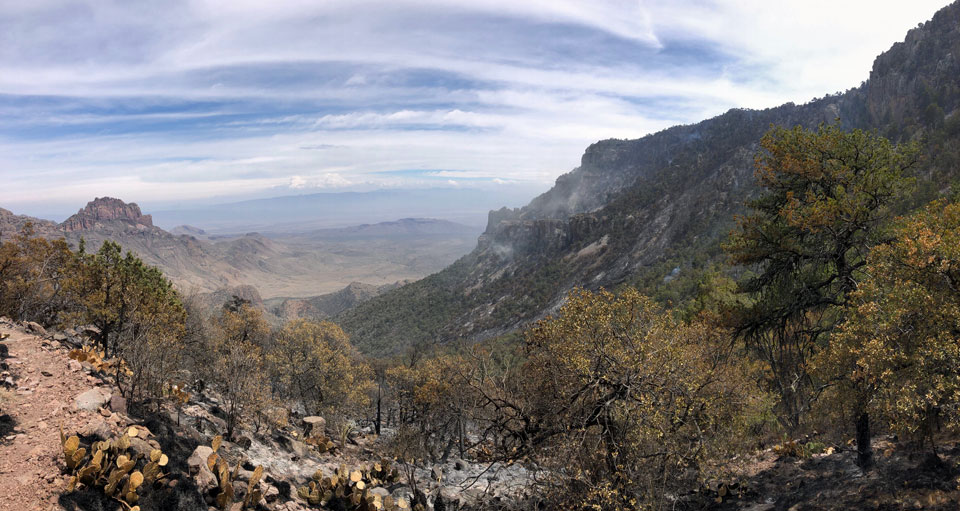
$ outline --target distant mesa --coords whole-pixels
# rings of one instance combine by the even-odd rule
[[[90,202],[76,214],[64,221],[60,226],[67,232],[71,232],[94,229],[98,224],[107,223],[123,223],[146,228],[154,227],[151,215],[143,215],[137,203],[126,203],[119,199],[108,197],[102,197]]]

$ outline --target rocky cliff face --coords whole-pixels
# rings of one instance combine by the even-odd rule
[[[604,140],[586,149],[579,167],[557,179],[555,186],[522,208],[494,210],[475,251],[442,272],[369,301],[338,318],[359,347],[401,350],[405,344],[419,341],[442,342],[465,338],[479,340],[515,329],[555,309],[573,286],[592,288],[637,285],[652,293],[651,284],[694,271],[722,258],[718,242],[729,232],[746,199],[754,192],[753,159],[759,140],[771,125],[814,127],[840,119],[845,128],[875,129],[895,141],[921,140],[928,157],[921,171],[917,204],[939,194],[960,173],[960,103],[960,70],[956,56],[960,54],[960,3],[953,3],[876,59],[869,81],[845,93],[818,98],[804,105],[787,104],[766,110],[734,110],[696,124],[675,127],[635,140]]]
[[[126,203],[119,199],[107,197],[102,197],[90,202],[76,214],[70,217],[61,224],[62,229],[67,232],[73,232],[94,229],[105,224],[118,225],[138,229],[153,228],[152,216],[148,215],[143,215],[137,203]]]

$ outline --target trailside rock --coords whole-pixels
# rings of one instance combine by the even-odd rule
[[[77,409],[88,411],[96,411],[110,401],[111,396],[110,392],[100,388],[94,388],[83,393],[75,397],[75,405]]]
[[[30,332],[36,335],[41,336],[46,336],[46,330],[42,326],[35,322],[28,321],[24,323],[24,327]]]
[[[110,410],[114,412],[126,414],[127,412],[127,402],[125,398],[119,395],[112,395],[109,400],[109,404]]]
[[[213,452],[212,448],[204,445],[199,445],[187,460],[188,470],[193,477],[198,487],[203,492],[215,487],[217,483],[214,475],[207,466],[207,460]]]
[[[191,475],[196,475],[203,469],[207,469],[207,460],[214,451],[211,447],[203,445],[199,445],[187,460],[187,465]]]
[[[113,436],[113,432],[109,424],[103,419],[98,417],[95,419],[88,423],[80,432],[84,437],[93,437],[102,440],[108,440]]]
[[[326,422],[324,418],[319,416],[309,416],[303,418],[304,430],[307,437],[317,437],[325,434],[325,430]]]

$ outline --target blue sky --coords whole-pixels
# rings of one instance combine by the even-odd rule
[[[694,122],[734,107],[762,108],[845,90],[866,79],[874,57],[904,37],[907,30],[930,18],[945,1],[768,1],[480,0],[308,1],[100,0],[84,2],[35,0],[0,3],[0,179],[4,184],[0,205],[15,212],[63,217],[96,196],[111,195],[154,209],[194,203],[311,192],[360,191],[383,188],[476,187],[491,191],[529,189],[531,197],[578,164],[586,145],[604,138],[634,138],[679,123]]]

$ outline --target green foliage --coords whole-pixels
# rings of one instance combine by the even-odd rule
[[[136,399],[149,398],[162,399],[163,390],[181,367],[182,341],[186,313],[178,294],[159,269],[149,266],[129,251],[123,256],[119,244],[106,240],[96,254],[79,253],[77,271],[68,282],[67,289],[76,301],[77,311],[69,316],[68,324],[92,324],[98,328],[93,341],[103,352],[106,358],[122,359],[130,371],[118,373],[118,383],[125,394]]]
[[[208,348],[213,356],[209,373],[203,374],[220,392],[224,400],[227,417],[227,435],[231,436],[243,419],[252,417],[270,404],[270,392],[263,354],[264,348],[267,344],[270,336],[269,326],[263,318],[262,312],[245,303],[237,309],[224,308],[221,313],[213,322],[213,329]]]
[[[417,360],[412,365],[396,365],[387,369],[385,376],[391,399],[398,409],[399,432],[391,443],[396,455],[402,459],[427,458],[437,461],[445,460],[455,448],[462,458],[469,448],[465,430],[473,412],[478,408],[483,399],[472,386],[474,374],[488,369],[481,347],[461,354],[441,353]]]
[[[725,246],[732,263],[756,270],[756,274],[739,282],[744,296],[733,319],[738,334],[745,338],[758,357],[769,365],[768,387],[779,394],[781,418],[786,426],[796,429],[811,403],[814,385],[808,371],[809,361],[842,316],[842,307],[863,276],[866,251],[882,239],[894,206],[910,181],[903,176],[916,162],[916,147],[896,147],[884,138],[858,130],[844,132],[836,125],[823,125],[815,132],[798,127],[790,130],[775,127],[763,139],[756,160],[756,177],[763,193],[749,203],[751,213],[738,219],[738,226]]]
[[[34,235],[32,226],[28,223],[14,239],[0,244],[0,315],[21,321],[35,321],[45,325],[57,324],[70,306],[69,298],[63,288],[76,267],[76,259],[63,239],[51,241]]]
[[[717,329],[703,322],[682,323],[636,291],[628,290],[618,296],[607,292],[594,293],[576,291],[556,316],[540,322],[526,334],[528,360],[517,375],[516,387],[499,394],[485,390],[491,418],[501,431],[499,448],[514,456],[530,455],[546,467],[556,469],[551,506],[614,509],[659,508],[668,504],[664,496],[693,483],[709,465],[708,461],[735,444],[737,417],[752,405],[752,397],[744,391],[750,388],[742,370],[730,358],[729,343]]]

